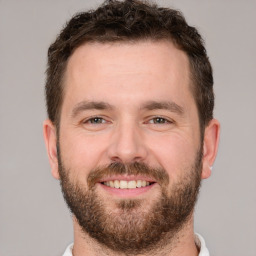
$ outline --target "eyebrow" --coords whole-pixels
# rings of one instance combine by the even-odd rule
[[[104,102],[87,101],[83,101],[75,105],[75,107],[73,108],[71,116],[74,118],[75,117],[80,113],[87,110],[111,110],[115,108],[113,106],[109,104]]]
[[[105,102],[87,101],[82,101],[75,105],[75,107],[73,108],[71,116],[74,118],[75,117],[80,113],[87,110],[113,110],[115,106],[109,105],[111,104]],[[165,101],[161,102],[155,101],[149,101],[144,104],[141,108],[143,110],[153,110],[162,109],[177,113],[177,114],[182,115],[184,114],[184,110],[181,106],[176,103],[172,101]]]
[[[142,109],[149,110],[153,110],[162,109],[170,111],[176,113],[180,115],[182,115],[184,114],[184,110],[183,107],[182,107],[176,103],[172,101],[165,101],[161,102],[155,101],[148,101],[150,102],[146,102],[142,107]]]

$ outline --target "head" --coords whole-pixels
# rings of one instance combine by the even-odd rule
[[[219,133],[219,124],[212,116],[214,101],[212,71],[202,40],[196,29],[187,25],[181,13],[139,1],[107,1],[97,10],[78,14],[72,18],[49,49],[46,88],[47,107],[49,118],[44,125],[44,133],[53,175],[60,180],[65,199],[83,233],[87,234],[101,244],[113,250],[139,253],[154,249],[152,245],[162,246],[176,240],[179,231],[191,229],[193,212],[199,189],[201,178],[207,178],[216,155]]]

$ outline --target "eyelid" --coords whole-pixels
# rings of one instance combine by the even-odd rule
[[[94,119],[101,119],[105,121],[103,123],[99,123],[99,124],[103,124],[111,122],[108,120],[109,119],[105,117],[100,115],[94,115],[96,116],[91,116],[86,118],[81,121],[82,124],[92,124],[94,123],[90,123],[88,122]]]
[[[159,115],[154,115],[156,116],[151,116],[147,118],[145,123],[156,124],[158,123],[155,123],[149,123],[155,119],[159,118],[160,119],[164,119],[165,121],[165,123],[159,123],[160,124],[170,124],[174,123],[174,120],[168,117]]]

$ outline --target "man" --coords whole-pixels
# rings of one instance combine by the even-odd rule
[[[127,0],[123,2],[109,0],[96,10],[78,14],[72,18],[49,49],[46,88],[47,107],[49,119],[44,122],[44,135],[53,176],[60,181],[64,197],[73,215],[74,235],[74,243],[67,248],[64,256],[105,255],[157,255],[180,256],[209,255],[202,237],[194,233],[193,224],[193,212],[199,189],[201,179],[209,178],[217,150],[219,137],[219,122],[213,118],[214,100],[212,70],[201,38],[196,29],[187,25],[181,13],[171,9],[165,9],[144,2]]]

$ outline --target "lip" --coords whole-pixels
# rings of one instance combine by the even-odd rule
[[[100,187],[101,188],[112,195],[117,196],[122,198],[126,198],[129,197],[129,198],[138,196],[148,192],[149,191],[154,188],[157,183],[154,183],[148,186],[139,188],[129,189],[123,189],[113,188],[105,185],[101,183],[97,183]],[[124,180],[123,178],[122,180]]]
[[[153,178],[144,176],[142,175],[115,175],[113,176],[105,177],[98,181],[100,183],[111,181],[118,180],[131,181],[136,180],[134,181],[140,180],[144,180],[148,182],[154,182],[154,183],[156,182]]]

